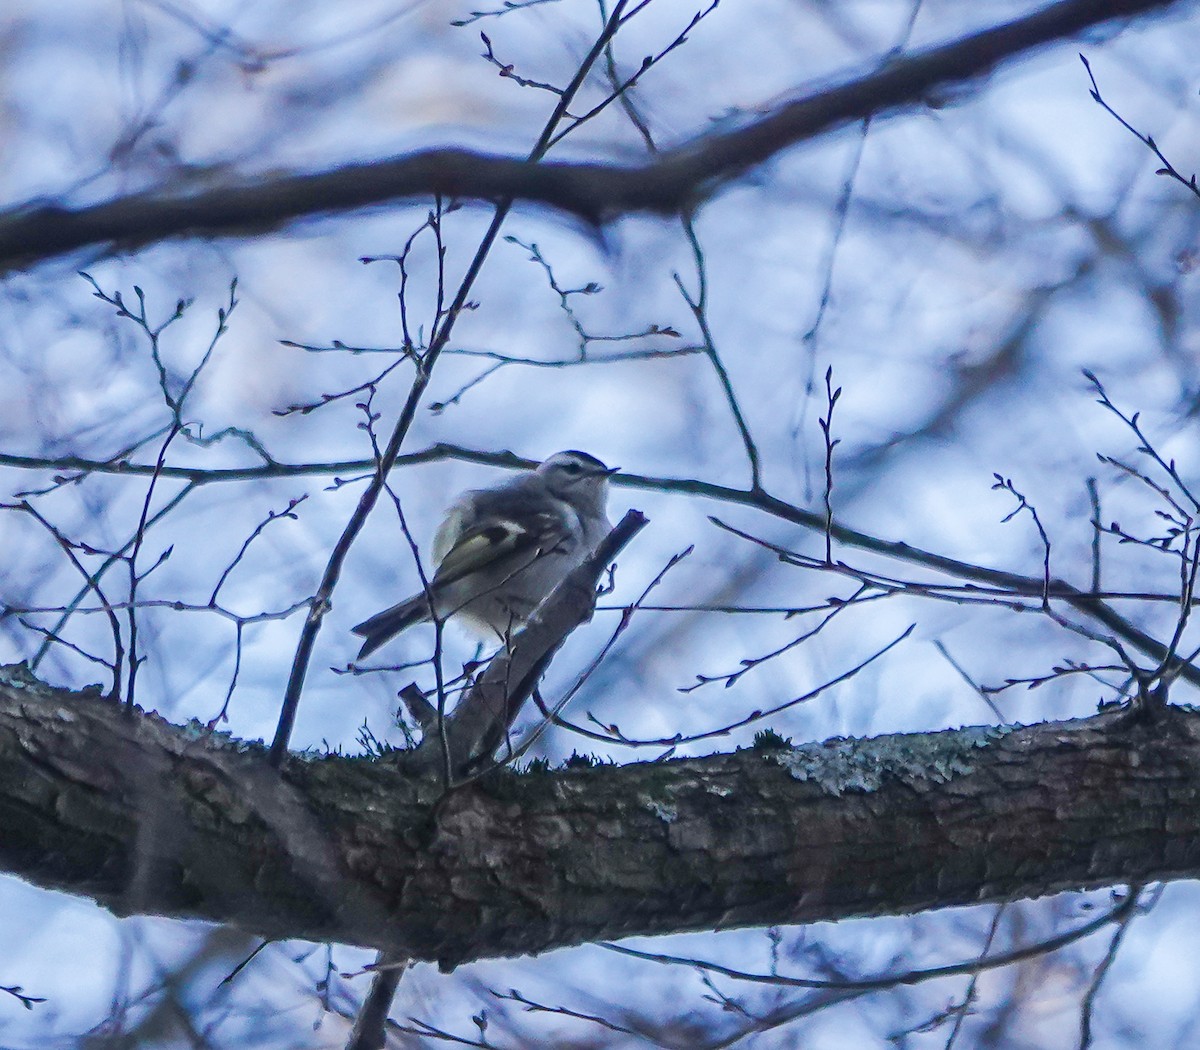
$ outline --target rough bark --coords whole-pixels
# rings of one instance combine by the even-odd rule
[[[264,936],[354,942],[445,964],[637,934],[812,921],[1037,895],[1076,887],[1198,875],[1200,865],[1200,712],[1172,707],[1144,724],[1110,713],[1072,722],[832,741],[794,748],[756,749],[698,759],[520,775],[502,772],[439,799],[437,784],[404,777],[389,760],[290,757],[279,775],[266,766],[264,749],[120,709],[96,697],[51,689],[12,667],[0,674],[0,867],[38,884],[92,897],[119,914],[150,913],[231,923]]]

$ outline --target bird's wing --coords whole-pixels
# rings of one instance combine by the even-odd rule
[[[475,520],[476,516],[473,492],[466,492],[448,510],[446,516],[436,531],[432,545],[433,560],[435,564],[440,564]]]
[[[568,534],[565,524],[559,515],[547,512],[533,516],[525,525],[506,517],[494,517],[485,523],[464,528],[457,506],[443,525],[435,539],[435,554],[444,544],[446,551],[438,564],[433,583],[444,586],[486,567],[496,568],[529,558],[533,559],[557,546]]]

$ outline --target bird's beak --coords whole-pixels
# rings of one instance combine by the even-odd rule
[[[607,468],[600,472],[602,476],[609,477],[619,473],[622,468],[620,466]]]

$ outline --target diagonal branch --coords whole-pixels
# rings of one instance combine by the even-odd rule
[[[626,167],[593,163],[544,163],[459,149],[436,149],[314,173],[251,177],[192,193],[178,193],[167,186],[77,209],[35,200],[0,212],[0,273],[90,245],[109,245],[134,248],[177,236],[238,236],[274,229],[302,217],[335,213],[430,194],[489,201],[522,200],[542,203],[598,223],[632,211],[682,212],[713,195],[720,187],[789,147],[858,120],[921,102],[932,90],[985,75],[1003,61],[1113,19],[1128,18],[1172,5],[1176,0],[1060,0],[1028,16],[892,62],[877,71],[801,98],[746,126],[725,133],[705,135],[660,154],[652,163]]]
[[[286,753],[316,640],[347,557],[375,505],[398,458],[438,358],[447,345],[456,322],[467,306],[469,294],[512,207],[512,200],[500,200],[494,208],[492,218],[478,244],[448,308],[442,315],[440,293],[438,303],[439,315],[435,320],[436,334],[431,334],[430,344],[422,356],[408,394],[385,447],[379,455],[375,470],[330,554],[301,632],[285,691],[270,754],[272,765],[280,765]],[[536,165],[544,158],[553,136],[574,97],[620,25],[627,0],[618,1],[591,49],[581,62],[529,154],[528,161]]]
[[[573,630],[590,619],[594,611],[596,586],[607,565],[648,522],[639,511],[631,510],[583,563],[576,567],[549,595],[526,626],[493,658],[470,691],[443,722],[444,742],[438,738],[435,719],[426,726],[426,736],[404,767],[411,771],[434,771],[448,754],[453,780],[471,765],[487,759],[499,748],[555,653]]]

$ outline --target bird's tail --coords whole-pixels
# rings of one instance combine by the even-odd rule
[[[426,594],[421,593],[375,615],[352,628],[352,632],[366,638],[356,659],[362,660],[388,641],[409,627],[426,620],[430,618],[430,604]]]

